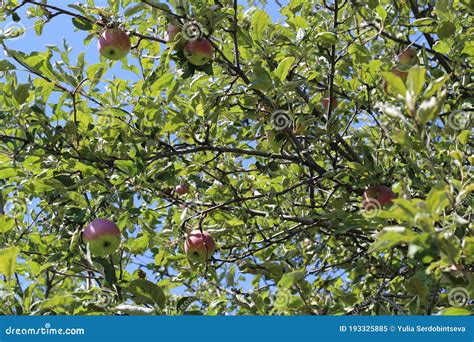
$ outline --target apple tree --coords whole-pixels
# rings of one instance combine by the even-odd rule
[[[4,52],[0,64],[0,313],[31,315],[181,314],[233,315],[332,315],[471,314],[474,280],[472,112],[473,98],[472,68],[474,52],[472,2],[465,0],[337,0],[239,1],[235,0],[99,1],[10,0],[0,10],[0,43]]]

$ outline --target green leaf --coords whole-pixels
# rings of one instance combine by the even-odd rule
[[[88,21],[82,18],[78,17],[73,17],[72,20],[73,25],[80,30],[84,31],[88,31],[92,30],[93,27],[91,23]]]
[[[426,17],[424,18],[419,18],[413,21],[412,24],[414,26],[427,26],[431,25],[436,22],[435,19]]]
[[[0,71],[16,70],[15,69],[17,68],[13,64],[6,60],[1,60],[0,63]]]
[[[251,24],[252,28],[252,38],[256,41],[262,40],[264,36],[265,31],[269,26],[271,22],[271,19],[269,15],[263,10],[256,10],[252,18]]]
[[[427,205],[428,210],[430,210],[432,214],[436,214],[441,212],[444,209],[450,204],[448,188],[446,187],[444,188],[433,188],[429,193],[425,201]]]
[[[471,316],[472,314],[473,313],[469,310],[464,308],[458,307],[450,307],[441,311],[440,314],[446,316]]]
[[[409,293],[419,296],[422,299],[426,299],[426,298],[429,293],[429,289],[427,285],[426,284],[426,280],[424,276],[420,274],[416,274],[416,275],[412,277],[404,282],[404,286]]]
[[[293,272],[284,274],[280,281],[278,283],[278,287],[289,289],[297,282],[304,278],[305,273],[300,271],[295,271]]]
[[[287,57],[280,62],[277,68],[274,72],[275,76],[281,80],[282,81],[284,81],[288,75],[289,72],[296,58],[292,57]]]
[[[398,226],[392,227],[387,227],[382,230],[377,239],[369,248],[368,252],[371,253],[380,251],[385,250],[404,243],[408,243],[414,240],[417,236],[417,234],[410,230],[404,227]]]
[[[402,79],[391,72],[381,72],[381,75],[392,89],[399,95],[404,98],[406,94],[406,87]]]
[[[29,96],[29,92],[30,86],[29,84],[21,84],[17,86],[13,93],[14,97],[18,104],[22,104],[25,103],[25,102]]]
[[[15,272],[16,268],[16,262],[17,256],[20,251],[19,247],[13,246],[8,248],[0,250],[0,273],[4,275],[9,280]]]
[[[133,15],[138,13],[146,9],[148,7],[144,4],[142,3],[137,3],[127,8],[124,13],[124,16],[127,17],[133,16]]]
[[[447,21],[448,22],[444,22],[439,25],[437,31],[438,37],[441,39],[446,39],[451,37],[455,33],[456,29],[455,25],[451,22]]]
[[[136,174],[137,170],[135,163],[131,160],[116,160],[115,163],[118,169],[130,176],[132,176]]]
[[[338,41],[337,35],[335,33],[331,32],[320,32],[322,33],[318,33],[315,37],[316,40],[325,45],[333,45],[337,43]]]
[[[267,90],[273,86],[272,78],[271,77],[269,73],[263,68],[259,66],[255,66],[252,73],[250,74],[251,86],[257,89],[262,90]]]
[[[4,169],[0,169],[0,180],[4,179],[8,179],[13,177],[17,175],[18,173],[18,171],[16,169],[12,168],[6,168]]]
[[[15,220],[12,218],[8,217],[4,215],[0,215],[0,233],[5,233],[11,230],[13,227],[15,223]]]
[[[407,84],[407,89],[410,94],[412,98],[416,98],[420,93],[423,88],[425,81],[426,68],[418,66],[415,66],[409,69],[407,80],[406,82]]]
[[[448,54],[450,52],[451,48],[451,46],[444,41],[440,40],[441,41],[438,41],[434,44],[433,49],[437,52],[444,54]]]
[[[436,97],[432,97],[428,100],[426,100],[421,103],[418,108],[416,114],[417,121],[422,124],[424,124],[429,121],[435,118],[437,113],[438,113],[439,103],[437,98]]]
[[[444,13],[448,13],[449,11],[449,0],[436,0],[436,2],[435,6],[436,10]]]
[[[74,303],[75,300],[73,295],[72,294],[70,295],[61,295],[46,299],[42,301],[40,305],[41,309],[55,308],[60,307],[64,307],[70,304]]]
[[[429,83],[429,84],[424,94],[424,97],[429,97],[434,95],[450,78],[450,76],[449,75],[445,75],[441,77],[440,77],[433,81]]]
[[[165,306],[166,298],[164,293],[162,289],[157,285],[145,279],[138,279],[132,281],[129,286],[129,288],[134,295],[135,295],[134,300],[137,304],[155,304],[162,308]]]
[[[161,91],[161,90],[169,88],[169,87],[174,79],[174,74],[172,73],[166,73],[160,77],[152,84],[151,89],[153,91]]]

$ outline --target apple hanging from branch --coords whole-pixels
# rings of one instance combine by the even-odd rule
[[[398,57],[398,63],[401,65],[412,65],[416,64],[417,60],[417,54],[415,49],[411,48],[407,48],[400,53]]]
[[[189,63],[190,63],[196,66],[201,66],[206,64],[212,59],[214,51],[214,47],[212,45],[208,40],[204,38],[200,38],[195,40],[189,41],[184,45],[183,52]]]
[[[187,185],[185,184],[181,184],[175,187],[175,192],[179,195],[184,195],[188,193],[189,189]]]
[[[183,30],[178,26],[173,24],[169,24],[165,35],[165,39],[167,43],[173,43],[173,48],[176,50],[182,50],[185,44],[185,43],[184,39],[178,39],[176,42],[176,36]]]
[[[103,256],[112,254],[117,250],[120,244],[121,236],[121,231],[115,223],[106,219],[94,219],[83,231],[82,236],[85,243],[88,244],[91,254],[95,256]]]
[[[169,24],[167,30],[165,37],[166,42],[173,42],[177,34],[181,32],[181,29],[177,26],[173,24]]]
[[[106,58],[110,60],[119,60],[126,56],[131,48],[131,42],[129,37],[126,32],[119,28],[106,28],[102,33],[99,38],[97,45],[99,53]]]
[[[321,99],[321,102],[324,108],[328,108],[329,106],[329,101],[330,101],[329,97],[326,97]],[[335,97],[331,97],[331,101],[332,107],[333,109],[337,107],[338,103],[337,99]]]
[[[371,186],[367,188],[367,189],[363,194],[363,199],[362,204],[365,210],[369,210],[374,209],[380,210],[385,205],[391,203],[394,198],[396,198],[396,194],[388,187],[383,185],[374,185],[376,186]]]
[[[184,245],[184,249],[186,254],[191,262],[204,262],[211,258],[214,253],[216,249],[216,245],[214,240],[211,234],[205,231],[201,232],[200,230],[194,230],[188,234]]]

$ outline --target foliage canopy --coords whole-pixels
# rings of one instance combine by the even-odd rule
[[[278,16],[268,14],[263,3],[251,0],[248,7],[231,0],[109,1],[85,1],[74,3],[38,1],[9,1],[0,13],[3,24],[0,41],[6,54],[0,62],[0,274],[0,311],[5,314],[292,314],[470,314],[474,287],[473,265],[472,206],[472,65],[474,53],[472,2],[464,0],[274,1],[270,7],[279,11]],[[214,47],[213,60],[200,68],[189,64],[174,40],[166,45],[165,34],[169,23],[195,26]],[[71,48],[69,41],[80,39],[93,48],[103,27],[119,24],[129,34],[133,46],[127,57],[115,63]],[[115,221],[123,233],[121,248],[109,257],[91,257],[81,238],[82,229],[97,216]],[[219,248],[207,265],[191,265],[182,250],[187,231],[203,229],[213,234]],[[42,31],[65,17],[76,32],[60,46],[47,45],[37,52],[15,50],[14,39],[46,39]],[[362,194],[369,185],[385,184],[398,195],[393,204],[367,211],[362,208]],[[406,64],[397,58],[404,51],[415,51],[415,57]],[[190,187],[189,193],[181,197],[173,190],[180,183]],[[459,291],[463,305],[453,300],[452,290]]]

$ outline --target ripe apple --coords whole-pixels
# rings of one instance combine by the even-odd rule
[[[186,195],[184,194],[188,193],[189,189],[187,185],[186,184],[182,184],[177,186],[176,185],[175,192],[180,195]]]
[[[84,230],[82,234],[83,239],[89,246],[91,254],[98,256],[102,256],[111,254],[116,251],[120,244],[121,236],[121,231],[115,223],[106,219],[94,219]]]
[[[210,258],[213,254],[215,252],[216,246],[215,242],[211,234],[205,231],[201,232],[200,230],[194,230],[188,234],[185,242],[184,249],[189,259],[193,262],[204,262]]]
[[[178,33],[182,31],[181,30],[178,26],[171,24],[169,24],[167,30],[165,37],[165,39],[168,43],[169,42],[173,41]]]
[[[382,185],[376,185],[374,186],[370,186],[363,194],[363,199],[362,204],[366,210],[373,209],[381,209],[384,205],[392,202],[392,199],[396,198],[395,194],[389,187]]]
[[[206,38],[201,38],[196,40],[190,41],[186,43],[183,49],[184,54],[189,62],[190,63],[197,66],[201,66],[207,63],[211,60],[213,55],[214,49],[212,45]]]
[[[399,64],[404,65],[411,65],[415,63],[417,55],[416,52],[416,50],[412,48],[407,48],[399,54],[398,58]]]
[[[324,107],[327,108],[328,108],[329,104],[329,97],[325,97],[327,98],[322,98],[321,102]],[[337,99],[335,97],[331,97],[332,108],[336,108],[338,104],[338,103]]]
[[[100,54],[106,58],[112,60],[117,60],[121,59],[127,55],[131,48],[131,42],[129,37],[126,32],[118,28],[110,28],[104,30],[100,36],[97,44],[98,48]]]

